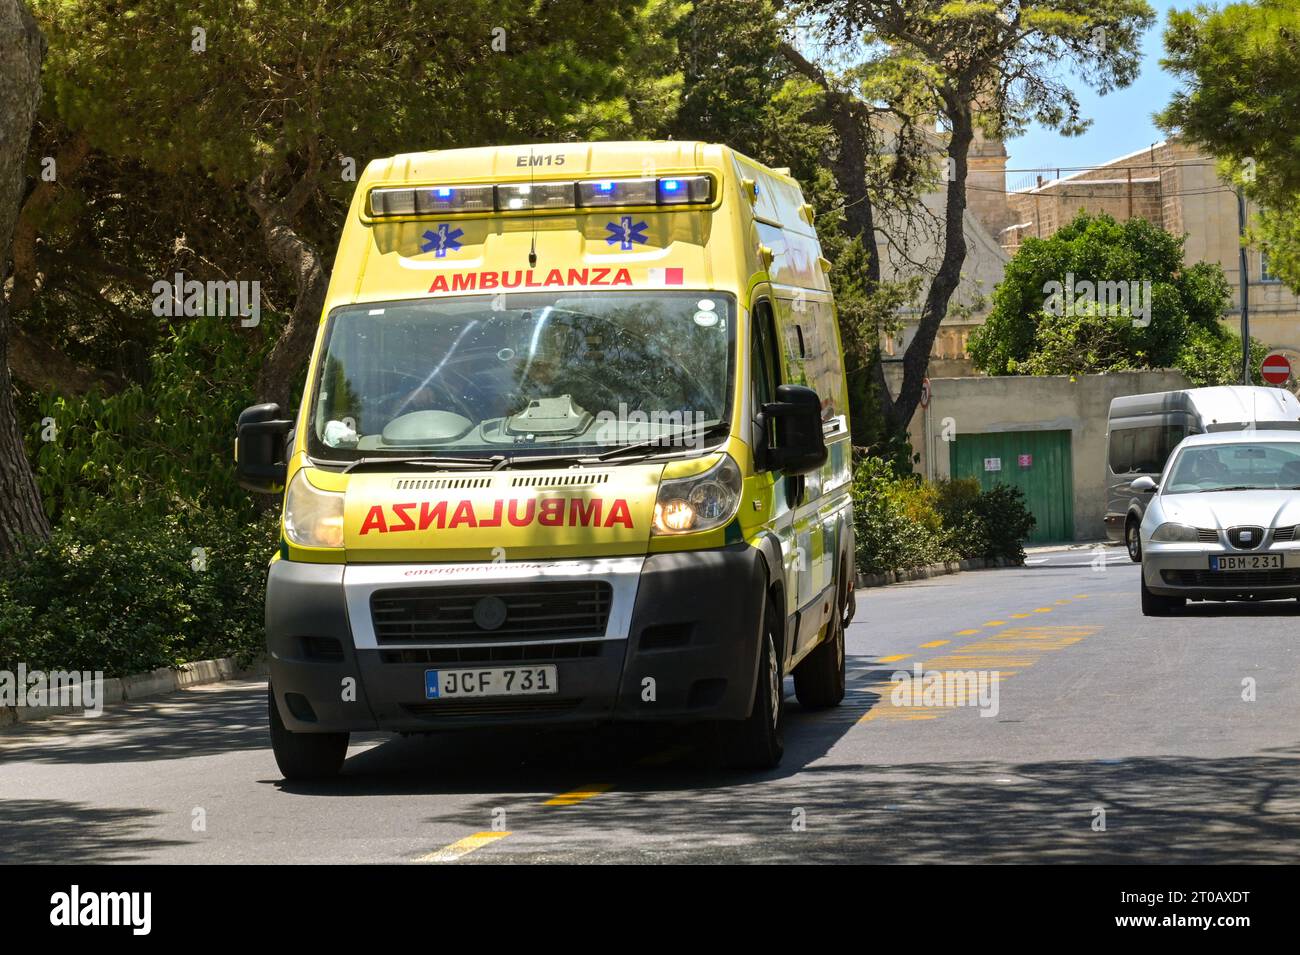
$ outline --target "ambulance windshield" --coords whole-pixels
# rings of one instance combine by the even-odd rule
[[[704,431],[715,437],[728,423],[734,359],[734,299],[721,292],[610,290],[463,296],[344,307],[332,312],[315,392],[309,454],[321,459],[348,460],[379,455],[472,455],[599,452],[648,441],[688,445]]]

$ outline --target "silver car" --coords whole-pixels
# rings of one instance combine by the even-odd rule
[[[1183,606],[1186,600],[1264,600],[1300,597],[1300,540],[1296,539],[1300,516],[1300,434],[1294,431],[1251,430],[1191,435],[1176,447],[1158,485],[1148,476],[1133,481],[1134,493],[1153,493],[1141,524],[1141,602],[1144,615],[1164,615]]]

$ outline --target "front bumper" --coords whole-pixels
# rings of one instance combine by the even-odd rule
[[[1143,545],[1141,570],[1148,590],[1157,595],[1180,597],[1195,600],[1262,600],[1300,597],[1300,550],[1293,547],[1265,547],[1252,551],[1237,551],[1214,545],[1160,543],[1147,540]],[[1256,555],[1281,555],[1283,566],[1279,569],[1272,569],[1218,572],[1210,570],[1210,556],[1251,556]]]
[[[743,718],[749,714],[755,684],[766,569],[759,551],[743,544],[714,550],[598,560],[446,565],[328,565],[275,561],[267,577],[266,628],[270,675],[283,721],[294,732],[385,730],[414,732],[508,724],[526,725],[616,721],[675,721]],[[488,632],[471,640],[386,641],[371,623],[369,601],[371,592],[468,584],[490,586],[503,580],[609,579],[613,595],[605,633],[598,637],[493,638]],[[555,695],[431,701],[424,698],[426,669],[496,667],[549,662],[557,667],[558,691]]]

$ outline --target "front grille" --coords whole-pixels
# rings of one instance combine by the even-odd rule
[[[602,642],[542,643],[511,646],[486,646],[462,648],[409,648],[380,650],[380,660],[387,664],[426,664],[447,665],[454,664],[473,665],[508,662],[515,663],[535,663],[599,657],[606,643]]]
[[[443,477],[439,478],[396,478],[393,483],[394,490],[463,490],[488,488],[492,486],[494,480],[489,477],[460,477],[454,478]]]
[[[1217,588],[1238,591],[1259,587],[1300,586],[1300,568],[1252,571],[1216,572],[1205,570],[1163,570],[1162,576],[1165,583],[1173,586]]]
[[[376,591],[371,597],[371,614],[378,643],[429,642],[464,640],[575,637],[600,637],[605,634],[612,598],[612,588],[607,581],[582,580],[445,586]],[[477,614],[476,610],[486,598],[494,612]],[[476,617],[487,619],[489,627],[481,626]]]
[[[1295,540],[1295,536],[1296,526],[1278,527],[1274,532],[1273,540],[1276,542],[1289,542]]]
[[[1217,530],[1201,528],[1197,530],[1198,536],[1198,541],[1204,543],[1216,543],[1219,541]]]
[[[534,475],[520,475],[511,479],[511,487],[547,488],[593,486],[605,483],[609,480],[608,472],[595,474],[585,473],[546,474]]]
[[[422,703],[402,704],[403,709],[412,715],[428,719],[471,717],[478,719],[529,716],[552,716],[564,714],[575,709],[582,703],[582,699],[483,699],[456,701],[452,700]]]
[[[1227,536],[1230,543],[1234,548],[1245,550],[1252,550],[1257,548],[1262,544],[1264,533],[1263,528],[1258,526],[1240,526],[1227,529]]]

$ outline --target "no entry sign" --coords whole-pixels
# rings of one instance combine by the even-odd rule
[[[1275,352],[1267,355],[1263,360],[1261,366],[1261,376],[1266,383],[1273,385],[1283,385],[1290,378],[1292,369],[1289,360],[1281,353]]]

